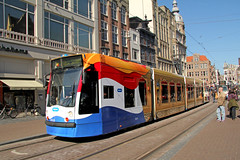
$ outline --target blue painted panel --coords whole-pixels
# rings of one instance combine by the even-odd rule
[[[136,114],[125,111],[118,108],[112,107],[108,106],[110,107],[103,107],[102,110],[103,133],[104,134],[115,131],[132,126],[142,123],[146,122],[145,121],[143,112]]]
[[[51,135],[59,136],[64,137],[86,137],[100,135],[103,133],[102,128],[101,114],[93,114],[88,117],[81,119],[73,120],[75,119],[70,119],[69,122],[75,122],[76,124],[76,128],[69,128],[57,127],[53,127],[47,126],[47,133]],[[48,121],[55,122],[65,122],[63,117],[56,116],[52,118]]]
[[[74,138],[81,137],[87,137],[101,135],[102,133],[102,124],[100,123],[89,123],[91,124],[87,124],[77,125],[76,128],[72,128],[54,127],[48,126],[46,127],[47,131],[48,134],[63,137],[70,137]]]
[[[115,107],[103,107],[102,109],[102,113],[103,117],[102,115],[103,127],[103,132],[104,134],[116,131],[118,130],[117,114],[117,110],[115,109],[113,108]]]

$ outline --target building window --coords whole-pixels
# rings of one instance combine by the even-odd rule
[[[30,35],[34,35],[34,6],[31,5],[23,2],[21,1],[17,1],[9,0],[4,2],[3,4],[2,0],[0,2],[0,28],[3,28],[7,30]]]
[[[100,0],[100,9],[102,14],[107,15],[107,0]]]
[[[198,64],[195,64],[195,69],[198,69]]]
[[[133,34],[133,42],[136,43],[137,43],[137,35],[135,34]]]
[[[204,67],[205,68],[209,68],[206,66],[208,66],[205,62]]]
[[[121,8],[121,23],[126,24],[126,9],[123,5]]]
[[[139,51],[135,49],[132,49],[132,59],[137,60],[138,58],[138,53]]]
[[[91,14],[92,16],[92,0],[74,0],[74,12],[84,16],[91,19],[92,18]],[[57,0],[52,0],[55,1]]]
[[[102,30],[101,35],[102,40],[103,40],[107,41],[108,39],[108,26],[106,22],[105,21],[101,21],[101,32]]]
[[[44,38],[53,40],[65,43],[68,43],[68,19],[66,19],[57,15],[47,12],[45,12],[45,16],[44,31]]]
[[[122,29],[122,46],[126,47],[127,45],[126,31],[127,30]]]
[[[46,0],[57,5],[66,9],[68,9],[68,1],[66,0]]]
[[[114,87],[112,86],[104,86],[104,99],[113,99],[114,97]]]
[[[113,43],[118,44],[118,43],[117,39],[118,35],[117,27],[113,25],[112,28],[112,39]]]
[[[105,48],[100,49],[102,50],[102,54],[105,55],[109,55],[109,50]]]
[[[133,89],[129,89],[125,87],[124,89],[125,99],[125,108],[135,107],[135,90]]]
[[[198,77],[199,76],[199,72],[195,72],[195,76]]]
[[[128,53],[123,53],[123,59],[128,60]]]
[[[74,23],[74,44],[85,48],[92,49],[92,34],[93,30],[92,28],[82,24],[75,22]]]
[[[113,57],[119,57],[119,51],[114,50],[113,53]]]
[[[112,19],[116,20],[117,19],[117,15],[116,17],[117,13],[116,15],[117,11],[117,5],[115,1],[113,1],[112,4]]]

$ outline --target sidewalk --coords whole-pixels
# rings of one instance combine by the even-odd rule
[[[184,146],[182,147],[180,151],[176,153],[174,157],[173,156],[171,160],[182,160],[180,159],[189,160],[224,160],[228,159],[231,160],[235,160],[239,159],[240,155],[240,113],[238,110],[237,113],[238,117],[234,120],[233,120],[228,116],[229,114],[226,107],[225,106],[226,112],[226,118],[224,122],[220,122],[216,121],[216,113],[214,119],[206,126],[194,137]]]
[[[26,116],[28,117],[17,118],[13,119],[9,118],[1,120],[0,121],[0,145],[11,141],[17,141],[17,140],[41,135],[46,134],[45,119],[45,117],[43,116]]]

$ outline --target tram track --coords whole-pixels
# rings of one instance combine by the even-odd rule
[[[116,144],[107,148],[95,152],[79,158],[78,156],[78,159],[102,159],[104,157],[104,153],[102,152],[108,152],[106,155],[110,155],[108,154],[109,152],[113,154],[114,154],[111,150],[112,150],[123,145],[131,143],[135,140],[140,139],[151,133],[156,131],[169,125],[173,124],[177,121],[179,121],[190,116],[198,113],[198,112],[202,112],[210,108],[204,108],[204,110],[199,110],[196,112],[193,112],[186,117],[182,117],[174,120],[172,121],[171,122],[149,131],[144,134],[137,136],[122,142],[123,143]],[[124,158],[122,159],[144,159],[150,156],[156,151],[162,148],[163,148],[176,139],[180,136],[185,134],[187,132],[192,128],[198,124],[207,117],[212,114],[215,110],[215,109],[201,119],[192,125],[189,126],[179,133],[170,138],[153,148],[147,151],[143,154],[137,156]],[[98,155],[98,154],[103,154],[99,156]],[[125,148],[129,148],[131,147],[127,147]],[[122,148],[124,148],[123,146]],[[121,150],[120,148],[119,150]],[[102,158],[100,158],[101,156]]]
[[[173,117],[167,122],[162,122],[160,121],[149,125],[154,125],[152,128],[148,125],[132,130],[123,134],[118,134],[113,137],[105,138],[100,138],[95,141],[94,140],[89,142],[82,139],[75,142],[73,141],[67,142],[69,141],[62,141],[57,139],[52,136],[48,139],[38,140],[32,143],[22,145],[14,146],[8,148],[2,149],[0,146],[0,156],[9,152],[13,155],[11,159],[37,159],[39,158],[44,159],[53,157],[53,159],[59,159],[55,156],[61,153],[65,155],[64,159],[95,159],[99,155],[110,152],[115,149],[119,148],[144,138],[153,133],[163,128],[173,124],[185,118],[186,120],[190,116],[194,115],[200,112],[205,112],[210,109],[209,104],[204,105],[199,107],[182,114]],[[186,128],[180,134],[176,135],[169,139],[165,141],[160,145],[152,149],[147,152],[149,154],[139,155],[134,158],[141,159],[152,154],[155,151],[162,146],[163,147],[170,143],[175,138],[185,133],[192,127],[208,116],[204,116],[201,120],[195,123],[191,126]],[[27,153],[29,154],[14,155],[16,153],[12,153],[14,150],[18,153]],[[31,153],[27,152],[30,148],[35,148]],[[158,122],[163,123],[158,127]],[[149,130],[147,129],[146,130],[143,128],[150,128]],[[144,130],[142,131],[135,131],[137,130]],[[134,132],[138,134],[136,134],[129,132]],[[212,112],[208,114],[209,116]]]
[[[159,145],[142,155],[136,158],[136,160],[144,160],[151,159],[151,157],[164,148],[166,147],[175,141],[180,140],[178,141],[182,141],[179,139],[183,138],[183,136],[187,134],[196,127],[198,127],[203,121],[207,121],[211,120],[211,115],[215,113],[215,110],[214,110],[208,114],[199,121],[190,126],[180,133],[179,133],[170,139],[166,141],[162,144]],[[209,120],[206,120],[207,119]]]

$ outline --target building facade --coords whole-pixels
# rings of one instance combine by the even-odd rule
[[[146,18],[152,21],[149,21],[149,28],[151,32],[155,34],[155,52],[156,68],[169,72],[176,73],[183,75],[186,75],[186,45],[185,26],[182,17],[179,13],[179,9],[178,9],[176,0],[173,1],[173,8],[172,12],[165,6],[161,6],[159,7],[156,0],[146,0],[142,1],[136,0],[129,1],[130,9],[130,16],[136,16],[142,19]],[[135,6],[137,3],[139,7]]]
[[[140,49],[141,59],[141,63],[150,67],[154,68],[156,67],[155,52],[155,34],[151,32],[148,26],[148,20],[143,20],[138,17],[131,17],[130,20],[130,27],[138,31],[140,35]]]
[[[148,25],[151,32],[155,34],[157,33],[156,30],[156,15],[158,6],[157,4],[157,0],[141,0],[143,1],[137,0],[130,0],[129,3],[129,11],[130,17],[138,17],[143,20],[147,18],[149,20],[151,20]],[[137,8],[136,6],[137,4]]]
[[[186,62],[186,48],[187,50],[186,44],[185,27],[185,25],[182,17],[179,13],[179,7],[178,9],[176,0],[174,0],[173,3],[173,5],[172,12],[175,17],[176,25],[176,30],[175,28],[176,34],[176,38],[174,33],[173,35],[172,53],[173,59],[173,64],[175,68],[175,73],[186,76],[187,75]]]
[[[141,63],[140,45],[140,34],[138,30],[136,29],[132,29],[131,27],[129,31],[130,35],[131,39],[130,39],[131,55],[131,60],[138,63]]]
[[[50,60],[53,58],[58,57],[64,54],[75,54],[81,52],[99,52],[98,21],[95,21],[95,17],[98,17],[98,4],[96,0],[57,0],[59,1],[51,0],[1,0],[0,3],[0,84],[0,102],[15,105],[17,109],[24,110],[29,105],[36,103],[41,107],[43,112],[45,107],[45,99],[46,89],[43,85],[44,78],[50,71]]]
[[[200,79],[205,81],[207,86],[210,87],[212,85],[211,82],[211,64],[210,60],[208,60],[206,56],[195,53],[193,56],[188,56],[187,59],[187,75],[188,77],[192,77]]]
[[[157,17],[157,26],[156,43],[156,58],[157,68],[164,71],[171,72],[173,73],[174,72],[173,61],[173,49],[172,51],[173,45],[173,38],[176,37],[176,24],[174,15],[171,12],[168,8],[164,6],[160,6],[159,8],[158,6],[157,14],[156,19]]]
[[[99,29],[99,42],[100,50],[99,52],[105,55],[108,55],[125,59],[130,60],[131,60],[130,48],[129,29],[129,1],[127,0],[100,0],[98,1],[99,5],[98,21]]]
[[[235,65],[226,63],[224,63],[224,68],[223,66],[224,72],[224,79],[226,82],[226,86],[227,84],[230,88],[231,87],[237,84],[238,82],[238,69],[239,65]]]

